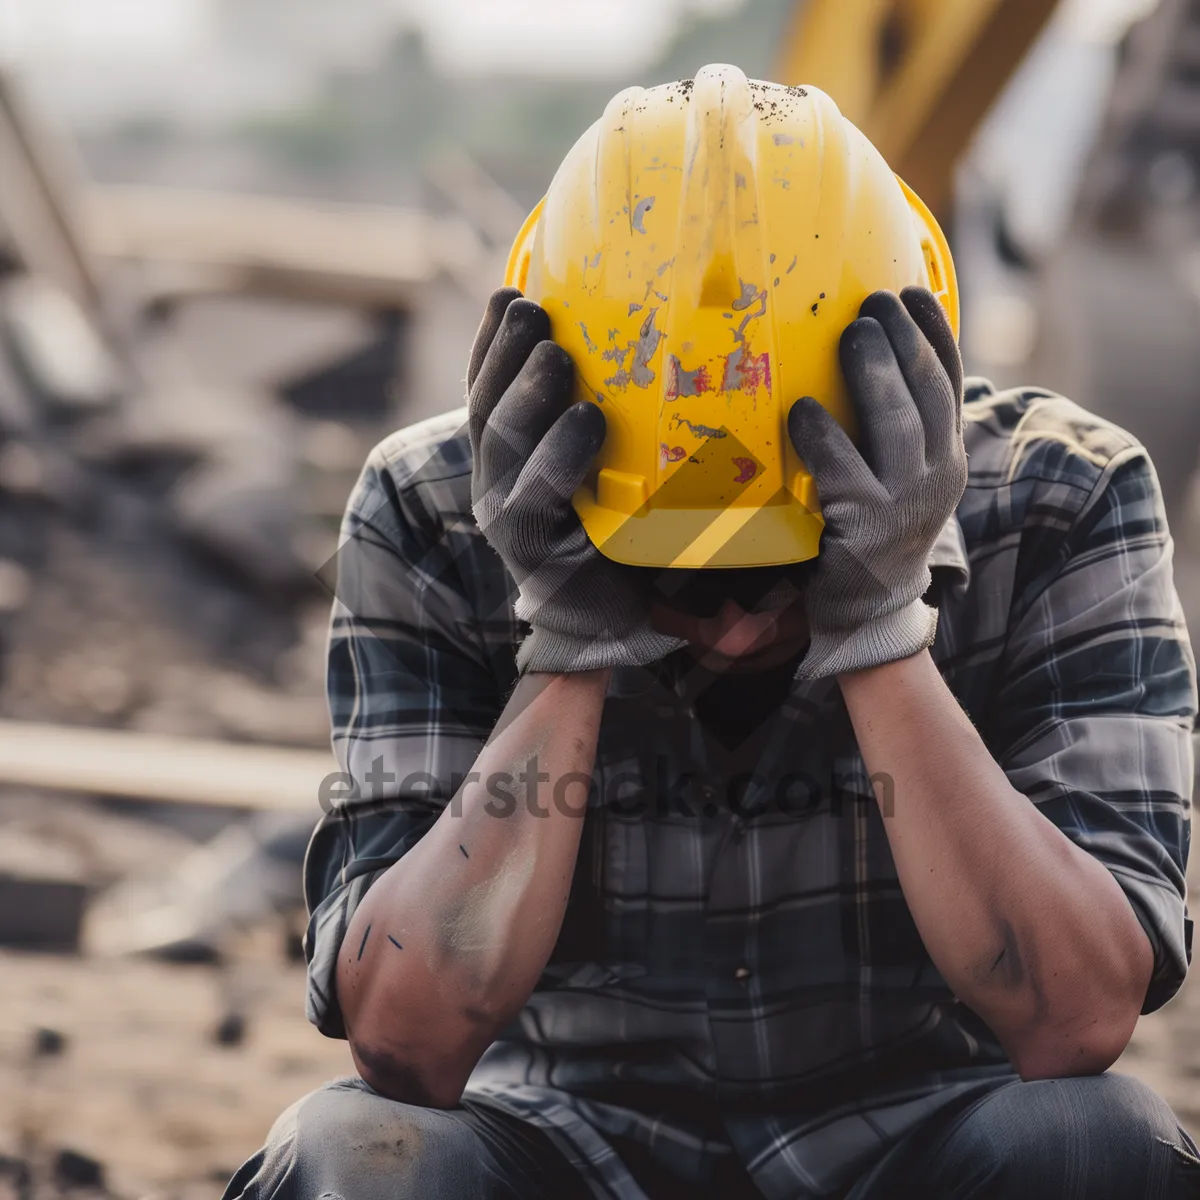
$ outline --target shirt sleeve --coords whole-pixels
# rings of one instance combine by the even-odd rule
[[[456,544],[420,489],[399,487],[381,447],[369,459],[346,509],[336,561],[336,593],[332,608],[327,675],[333,746],[342,775],[321,799],[325,813],[311,839],[305,861],[305,891],[310,917],[304,946],[308,965],[307,1014],[327,1036],[346,1037],[335,989],[336,958],[352,913],[373,882],[425,834],[469,772],[502,707],[497,671],[485,645],[462,579],[471,568],[472,540]]]
[[[991,732],[992,749],[1014,786],[1075,843],[1107,867],[1125,893],[1154,949],[1154,973],[1141,1012],[1152,1012],[1180,988],[1191,959],[1191,924],[1185,905],[1193,763],[1192,735],[1197,704],[1194,660],[1172,575],[1172,545],[1154,470],[1141,446],[1129,445],[1104,466],[1082,505],[1064,503],[1060,489],[1036,480],[1030,481],[1028,511],[1036,514],[1022,530],[1001,687],[996,691]]]

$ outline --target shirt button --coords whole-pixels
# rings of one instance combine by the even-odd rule
[[[742,982],[746,981],[750,977],[751,971],[744,965],[738,967],[734,973],[734,977],[737,981]]]

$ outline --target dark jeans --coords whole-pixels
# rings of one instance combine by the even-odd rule
[[[946,1110],[892,1147],[840,1200],[1140,1200],[1199,1200],[1200,1156],[1165,1102],[1148,1087],[1127,1076],[1109,1073],[1100,1076],[1003,1084],[962,1107]],[[292,1107],[276,1122],[266,1148],[244,1165],[226,1189],[225,1200],[580,1200],[590,1194],[582,1179],[540,1130],[498,1109],[469,1100],[453,1110],[424,1109],[386,1100],[355,1079],[324,1086]],[[760,1195],[744,1177],[721,1184],[719,1200],[741,1200]],[[684,1193],[664,1180],[652,1193],[656,1200],[673,1200]]]

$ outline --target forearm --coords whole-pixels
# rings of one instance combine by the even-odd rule
[[[370,888],[349,924],[338,960],[337,989],[356,1066],[372,1086],[393,1098],[439,1106],[453,1106],[481,1053],[527,1001],[557,939],[571,886],[609,671],[523,676],[467,782],[424,837]]]
[[[888,799],[884,822],[904,895],[932,960],[957,996],[988,1022],[1022,1075],[1029,1077],[1085,1073],[1106,1069],[1128,1042],[1152,971],[1152,949],[1132,909],[1109,870],[1072,842],[1013,788],[941,678],[927,651],[913,657],[839,679],[867,768],[876,780],[877,797]]]

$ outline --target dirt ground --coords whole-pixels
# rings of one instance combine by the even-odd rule
[[[40,1182],[33,1197],[57,1196],[54,1160],[65,1149],[103,1163],[106,1189],[70,1189],[70,1196],[111,1195],[127,1200],[206,1200],[217,1195],[238,1165],[260,1145],[271,1123],[292,1101],[325,1080],[352,1071],[346,1044],[321,1037],[304,1019],[302,965],[285,964],[279,938],[263,936],[229,967],[170,965],[136,960],[90,961],[78,958],[10,953],[0,955],[5,1003],[0,1008],[0,1152],[32,1163]],[[0,1197],[24,1200],[19,1189],[0,1175]],[[53,1036],[39,1029],[62,1035],[62,1049],[53,1054]]]
[[[65,1193],[80,1200],[103,1195],[130,1200],[205,1200],[218,1195],[231,1172],[258,1147],[275,1117],[294,1100],[323,1081],[352,1070],[345,1044],[322,1038],[303,1018],[303,966],[284,960],[282,931],[265,928],[239,946],[233,962],[221,968],[10,953],[0,954],[4,1001],[0,1008],[0,1153],[33,1163],[41,1184],[22,1193],[0,1163],[0,1200],[38,1200],[63,1194],[53,1182],[57,1155],[66,1149],[103,1163],[107,1191],[77,1187]],[[1200,1135],[1200,974],[1197,970],[1178,997],[1158,1013],[1141,1020],[1132,1045],[1116,1068],[1140,1077],[1160,1091],[1195,1138]]]

